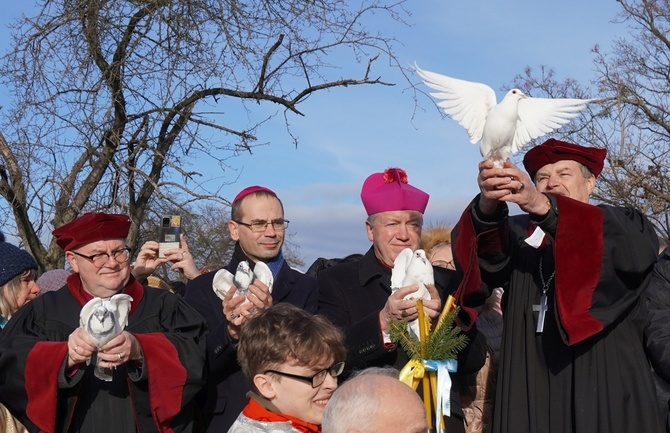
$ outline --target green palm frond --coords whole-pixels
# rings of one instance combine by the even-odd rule
[[[390,320],[390,336],[391,340],[401,345],[411,359],[418,359],[443,360],[456,358],[458,353],[467,346],[468,340],[467,336],[463,334],[460,328],[454,324],[454,320],[459,310],[457,306],[439,323],[435,330],[428,333],[426,344],[426,351],[425,356],[421,356],[420,344],[419,340],[410,333],[407,328],[407,322],[394,319]]]

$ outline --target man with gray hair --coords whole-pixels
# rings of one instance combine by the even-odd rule
[[[367,373],[363,372],[342,384],[333,394],[324,411],[322,421],[322,433],[367,433],[386,432],[425,433],[428,428],[426,416],[423,403],[417,393],[404,383],[383,373],[379,374],[374,372]]]

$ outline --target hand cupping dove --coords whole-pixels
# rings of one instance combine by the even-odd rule
[[[92,342],[100,349],[111,340],[122,332],[127,325],[128,321],[128,315],[131,305],[132,297],[126,294],[116,294],[109,298],[102,298],[96,297],[87,302],[80,312],[80,327],[84,329],[88,334]],[[97,356],[96,363],[95,376],[103,380],[108,381],[112,381],[112,373],[111,369],[105,369],[97,366]]]
[[[237,267],[235,275],[231,274],[228,270],[224,269],[218,270],[214,277],[212,286],[214,291],[219,298],[223,301],[230,288],[234,285],[237,288],[236,295],[246,295],[249,285],[251,285],[256,278],[269,288],[270,293],[272,292],[273,278],[272,273],[267,265],[263,262],[256,262],[252,273],[248,261],[241,261]]]
[[[417,291],[406,296],[404,299],[431,299],[426,284],[434,285],[433,269],[431,263],[426,257],[424,250],[419,249],[413,252],[410,248],[405,248],[395,259],[391,277],[391,289],[393,293],[400,288],[415,284],[419,286]],[[414,319],[408,323],[408,328],[415,336],[419,337],[418,319]]]

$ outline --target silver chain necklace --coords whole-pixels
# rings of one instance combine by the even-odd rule
[[[543,257],[540,257],[539,268],[539,272],[542,285],[543,285],[542,290],[542,294],[545,295],[548,289],[548,288],[555,276],[556,271],[554,270],[548,280],[548,281],[545,282],[544,278],[543,269],[542,262],[543,264]]]
[[[542,294],[540,300],[540,304],[532,306],[533,311],[538,312],[538,317],[536,329],[536,333],[542,333],[544,328],[545,316],[548,310],[547,293],[548,288],[555,276],[555,269],[547,281],[545,283],[542,265],[543,259],[541,255],[539,265],[539,272],[542,285]]]

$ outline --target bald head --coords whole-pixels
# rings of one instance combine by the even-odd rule
[[[323,433],[374,433],[378,432],[393,433],[424,433],[427,429],[426,416],[423,403],[416,392],[406,385],[395,378],[377,374],[364,374],[353,378],[347,381],[336,390],[327,405],[323,415],[322,428]]]

